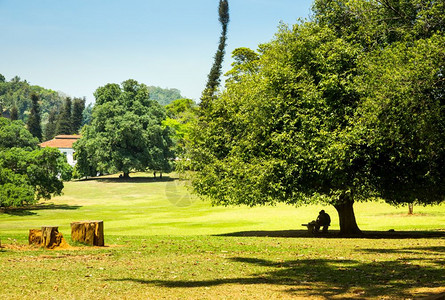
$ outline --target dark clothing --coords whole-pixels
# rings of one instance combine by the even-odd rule
[[[330,226],[331,221],[330,216],[326,213],[320,213],[316,221],[318,225],[323,226]]]
[[[330,216],[326,213],[323,211],[322,211],[317,218],[315,229],[314,227],[315,232],[318,232],[321,226],[322,228],[323,226],[323,232],[327,232],[331,222]]]

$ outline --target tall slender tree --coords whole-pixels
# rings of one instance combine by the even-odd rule
[[[49,140],[53,139],[56,134],[56,128],[57,124],[58,112],[57,108],[53,108],[50,112],[48,118],[48,123],[47,123],[45,128],[44,135],[45,140]]]
[[[227,33],[229,20],[229,5],[227,0],[219,0],[219,22],[221,23],[222,29],[218,48],[216,53],[214,57],[214,62],[209,74],[207,83],[201,97],[201,107],[205,108],[214,97],[217,89],[220,84],[220,79],[222,71],[222,64],[224,57],[227,37]]]
[[[74,98],[72,112],[72,133],[79,133],[80,130],[82,126],[83,116],[83,112],[85,108],[85,98]]]
[[[71,114],[72,108],[72,102],[71,98],[67,97],[65,101],[65,103],[61,113],[60,113],[56,128],[56,135],[65,134],[72,134],[72,117],[71,119],[72,112]]]
[[[29,118],[27,122],[28,129],[32,135],[38,139],[40,142],[42,139],[42,134],[41,121],[40,112],[39,97],[36,93],[31,95],[32,105]]]

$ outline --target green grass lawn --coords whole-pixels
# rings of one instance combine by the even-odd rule
[[[445,251],[445,206],[415,207],[413,216],[408,216],[406,207],[395,208],[383,203],[357,203],[354,209],[361,230],[386,232],[393,228],[396,233],[410,231],[406,237],[344,239],[336,237],[334,233],[315,239],[304,232],[301,224],[316,218],[319,209],[324,209],[333,217],[332,230],[338,229],[337,215],[333,207],[311,206],[297,208],[284,205],[273,207],[215,207],[190,195],[182,182],[165,177],[162,182],[138,173],[133,180],[123,182],[113,178],[65,183],[64,195],[32,208],[0,213],[0,238],[3,246],[0,250],[0,296],[4,299],[92,299],[270,299],[274,298],[353,299],[408,299],[445,291],[444,255]],[[70,244],[70,221],[104,220],[106,248],[98,248],[74,245],[71,249],[54,251],[33,248],[27,245],[28,230],[46,225],[57,226]],[[439,233],[433,237],[426,235],[424,231]]]

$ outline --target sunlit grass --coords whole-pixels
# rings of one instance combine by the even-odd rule
[[[297,207],[282,205],[271,207],[214,207],[190,194],[183,183],[164,176],[164,181],[149,178],[126,182],[99,180],[69,182],[65,183],[64,195],[54,198],[38,209],[20,210],[0,214],[0,234],[27,234],[29,229],[44,225],[59,226],[59,230],[64,233],[70,233],[70,222],[84,220],[104,220],[106,234],[131,235],[172,235],[172,236],[217,234],[253,230],[287,230],[302,229],[301,224],[315,219],[320,209],[325,209],[332,217],[332,229],[338,229],[337,213],[333,207],[311,206]],[[393,207],[383,203],[368,202],[355,204],[356,217],[361,230],[371,230],[386,231],[390,229],[399,230],[433,230],[444,229],[445,219],[445,206],[415,207],[415,215],[409,216],[407,207]],[[145,174],[137,174],[133,176],[148,176]]]
[[[327,299],[409,299],[445,291],[445,275],[443,271],[445,247],[444,234],[432,238],[420,235],[414,238],[378,238],[340,239],[332,235],[316,238],[306,235],[301,224],[314,219],[320,209],[324,209],[333,217],[332,230],[338,230],[337,216],[333,207],[311,206],[297,208],[284,205],[273,207],[215,207],[190,195],[182,183],[166,177],[162,181],[151,178],[144,174],[136,174],[131,182],[108,179],[68,182],[63,195],[33,208],[0,213],[0,238],[4,248],[0,248],[0,294],[3,299],[274,299]],[[368,202],[354,205],[360,229],[368,231],[444,231],[445,206],[414,207],[415,215],[409,216],[407,207],[395,208],[383,203]],[[104,220],[106,248],[84,247],[70,241],[70,222],[82,220]],[[73,248],[54,251],[27,246],[28,230],[43,225],[58,226]],[[302,230],[299,238],[267,237],[270,232]],[[263,232],[263,236],[242,237],[232,236],[239,232]]]

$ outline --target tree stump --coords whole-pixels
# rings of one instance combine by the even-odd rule
[[[42,230],[38,229],[30,229],[29,232],[29,236],[28,241],[29,239],[29,245],[35,245],[39,246],[41,245],[42,237]]]
[[[78,242],[83,243],[90,245],[97,246],[104,246],[103,221],[82,221],[78,222],[71,222],[71,239]]]
[[[37,229],[33,229],[29,230],[29,244],[32,245],[32,244],[44,247],[44,248],[53,249],[57,247],[63,246],[67,245],[64,239],[62,234],[58,231],[58,227],[50,226],[41,226],[41,230]]]

